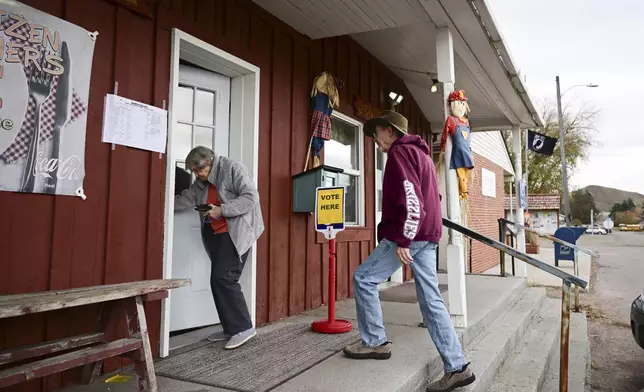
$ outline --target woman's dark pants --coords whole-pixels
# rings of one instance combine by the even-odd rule
[[[210,284],[215,304],[223,329],[224,333],[231,336],[249,329],[253,326],[239,280],[248,256],[248,251],[240,258],[229,233],[215,234],[209,224],[202,224],[202,236],[205,249],[211,261],[211,273]]]

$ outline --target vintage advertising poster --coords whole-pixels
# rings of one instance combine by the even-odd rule
[[[89,87],[96,35],[70,23],[12,0],[0,0],[0,190],[63,195],[81,195],[85,171],[85,146]]]

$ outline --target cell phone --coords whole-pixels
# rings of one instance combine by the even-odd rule
[[[207,211],[211,210],[211,207],[207,204],[200,204],[195,206],[195,210],[203,212],[207,212]]]

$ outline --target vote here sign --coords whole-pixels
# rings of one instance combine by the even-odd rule
[[[316,231],[327,233],[332,232],[333,233],[344,230],[345,208],[344,209],[345,195],[345,189],[342,185],[338,187],[320,187],[316,189]]]

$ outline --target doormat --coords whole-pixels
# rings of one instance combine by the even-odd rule
[[[342,350],[345,345],[359,341],[359,335],[356,329],[344,334],[319,334],[312,331],[310,324],[296,323],[281,323],[259,329],[257,335],[242,347],[232,350],[224,350],[223,342],[215,343],[160,361],[156,365],[157,374],[163,376],[185,381],[243,392],[263,392],[271,390],[328,358]]]
[[[416,294],[415,281],[411,281],[405,283],[394,286],[381,291],[379,293],[380,300],[386,302],[411,303],[416,303],[418,302]],[[441,293],[447,292],[447,285],[439,285],[439,289]]]

